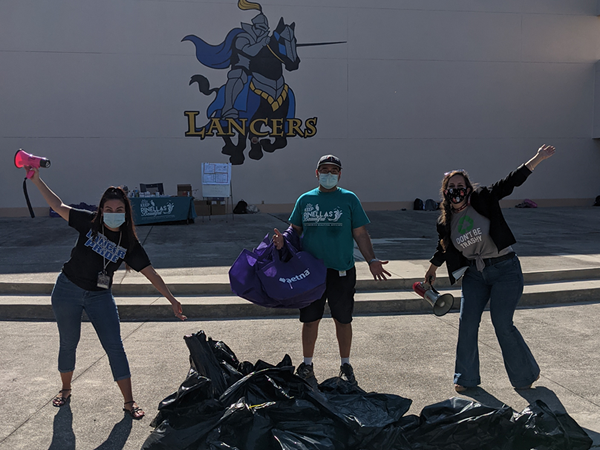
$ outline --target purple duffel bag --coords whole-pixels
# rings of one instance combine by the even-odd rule
[[[288,251],[292,256],[288,261],[281,260],[278,251],[273,248],[271,252],[271,261],[261,266],[258,270],[258,276],[268,297],[281,303],[281,307],[290,308],[303,308],[321,297],[325,291],[326,285],[326,275],[327,271],[324,263],[307,252],[303,251],[298,252],[286,243]]]
[[[244,249],[230,268],[229,272],[230,286],[234,294],[256,304],[267,307],[278,307],[279,302],[269,298],[263,289],[262,284],[257,275],[257,266],[267,264],[263,261],[264,255],[255,253],[248,250]]]
[[[251,252],[245,249],[241,252],[229,271],[230,287],[235,294],[258,305],[274,308],[284,308],[297,309],[305,307],[322,296],[325,290],[326,274],[326,269],[322,261],[303,251],[297,251],[286,242],[287,255],[291,257],[287,260],[281,260],[277,251],[267,235],[256,249]]]

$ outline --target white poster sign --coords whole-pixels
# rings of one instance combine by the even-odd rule
[[[202,163],[202,196],[206,198],[222,198],[231,196],[231,163]]]

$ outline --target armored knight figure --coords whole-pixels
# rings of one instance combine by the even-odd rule
[[[228,72],[228,78],[225,88],[225,98],[221,118],[238,118],[238,111],[234,107],[235,100],[242,90],[248,79],[250,61],[268,44],[270,38],[269,33],[269,27],[267,17],[261,12],[252,19],[252,25],[245,23],[241,23],[241,27],[244,31],[237,35],[233,44],[235,57],[234,55],[232,69]]]

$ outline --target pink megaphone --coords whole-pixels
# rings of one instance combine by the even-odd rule
[[[50,167],[51,163],[47,158],[36,156],[19,149],[16,153],[14,159],[15,166],[18,168],[21,168],[25,166],[29,166],[33,168],[38,168],[42,167],[46,168]],[[27,178],[31,178],[35,172],[32,170],[27,171]]]

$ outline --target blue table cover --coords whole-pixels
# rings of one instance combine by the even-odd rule
[[[194,209],[193,197],[135,197],[130,199],[132,207],[135,225],[140,225],[165,222],[184,221],[190,221],[197,217]]]

